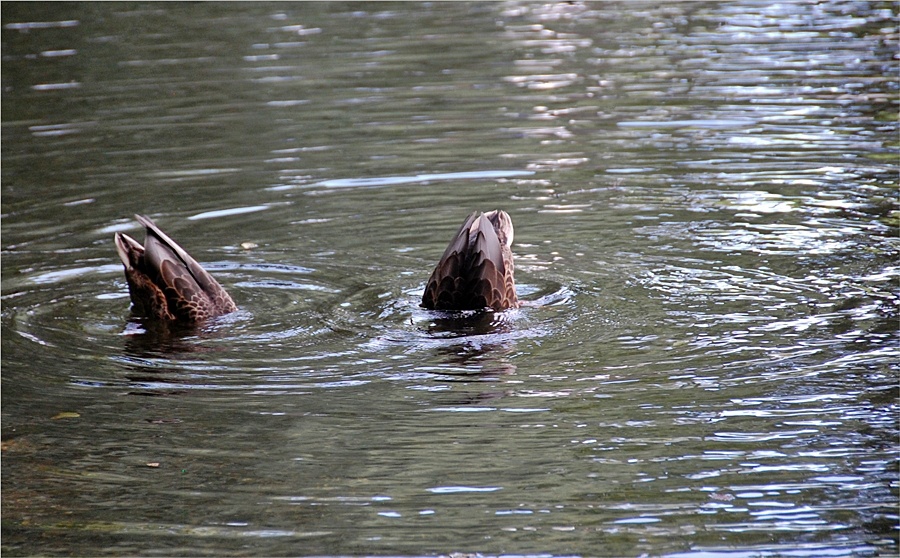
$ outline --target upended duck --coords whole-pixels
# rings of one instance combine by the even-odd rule
[[[123,233],[115,233],[116,248],[124,266],[131,299],[135,313],[149,317],[186,324],[196,324],[207,319],[235,311],[237,307],[225,289],[195,260],[182,248],[158,228],[154,222],[145,216],[135,215],[136,219],[147,229],[144,246]]]
[[[425,308],[439,310],[477,310],[490,309],[497,311],[519,307],[515,288],[513,256],[511,250],[514,233],[513,225],[508,214],[500,209],[485,213],[474,212],[468,216],[441,257],[428,282],[424,292],[421,305]]]

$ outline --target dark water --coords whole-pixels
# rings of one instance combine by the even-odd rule
[[[609,556],[886,556],[898,553],[898,7],[892,2],[748,3],[191,3],[2,3],[2,552],[6,555],[429,555],[454,553]],[[117,230],[142,238],[132,214],[147,213],[220,279],[242,310],[193,332],[163,333],[134,318],[112,240]],[[417,307],[425,280],[453,232],[470,210],[498,208],[513,216],[519,296],[536,304],[460,326]]]

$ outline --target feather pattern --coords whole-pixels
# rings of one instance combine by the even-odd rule
[[[515,290],[513,258],[511,248],[513,237],[513,227],[509,215],[500,209],[486,213],[476,212],[469,215],[451,241],[428,280],[422,299],[422,306],[429,309],[448,310],[480,310],[488,308],[498,311],[519,306]]]
[[[235,311],[237,307],[227,292],[203,267],[147,217],[136,215],[136,219],[147,229],[144,246],[123,233],[115,233],[116,248],[124,267],[134,311],[139,314],[160,319],[185,323],[198,323],[210,318]]]

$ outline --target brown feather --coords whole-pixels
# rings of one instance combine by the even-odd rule
[[[422,300],[422,306],[429,309],[450,310],[478,310],[489,308],[497,311],[519,306],[515,290],[513,259],[511,249],[513,229],[509,215],[502,211],[497,210],[485,214],[475,212],[468,216],[444,252],[427,283]]]
[[[126,235],[117,232],[115,238],[117,251],[124,266],[134,311],[139,314],[164,320],[171,320],[187,323],[197,323],[210,318],[235,311],[237,307],[223,287],[182,248],[158,228],[154,222],[143,216],[136,216],[137,220],[145,226],[147,235],[144,246]]]

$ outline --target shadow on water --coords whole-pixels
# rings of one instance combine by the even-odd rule
[[[202,346],[193,341],[199,331],[198,327],[133,316],[128,322],[122,336],[124,340],[121,360],[124,368],[122,376],[132,389],[125,393],[129,395],[151,396],[181,395],[185,390],[166,388],[169,384],[182,383],[174,377],[179,373],[176,367],[163,364],[176,355],[190,355],[202,350]]]

